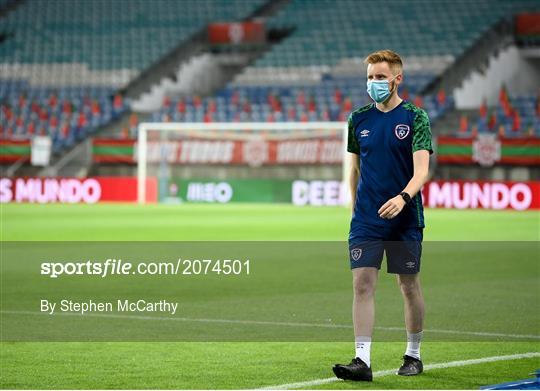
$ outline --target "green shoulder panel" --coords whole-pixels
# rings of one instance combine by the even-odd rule
[[[351,116],[355,114],[364,112],[370,110],[375,105],[372,103],[370,103],[357,109],[351,113]]]
[[[356,154],[360,154],[360,147],[358,141],[356,137],[355,132],[353,121],[353,115],[364,112],[372,108],[374,104],[368,104],[354,111],[349,115],[348,122],[348,132],[347,151]]]
[[[427,150],[430,154],[433,153],[432,146],[432,136],[429,118],[425,110],[422,109],[407,101],[404,106],[405,109],[414,112],[415,116],[413,124],[413,135],[412,148],[413,152],[420,150]]]

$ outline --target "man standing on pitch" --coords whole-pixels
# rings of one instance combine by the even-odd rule
[[[422,337],[424,310],[424,303],[419,280],[420,262],[424,223],[422,202],[420,191],[428,176],[429,156],[432,152],[430,124],[426,112],[399,97],[398,88],[403,79],[403,65],[399,54],[389,50],[382,50],[371,54],[364,61],[367,65],[367,91],[374,102],[351,113],[348,122],[348,150],[352,155],[350,182],[353,204],[353,212],[349,237],[349,253],[353,279],[353,317],[356,353],[350,364],[337,364],[332,368],[336,376],[341,379],[372,381],[372,372],[370,358],[371,338],[374,325],[374,292],[384,252],[387,258],[387,271],[396,275],[404,301],[405,321],[407,332],[407,348],[398,374],[407,376],[420,374],[423,370],[420,354],[420,344]]]

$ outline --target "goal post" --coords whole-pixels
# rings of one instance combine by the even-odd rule
[[[136,151],[137,163],[137,196],[139,204],[144,204],[146,200],[146,185],[148,173],[149,155],[148,149],[150,143],[168,142],[172,140],[188,140],[192,139],[213,141],[218,140],[228,141],[255,142],[271,142],[291,140],[305,140],[325,138],[332,138],[341,142],[341,180],[346,181],[349,163],[346,157],[347,127],[345,122],[268,122],[188,123],[161,122],[159,123],[140,123],[138,127]],[[162,157],[163,163],[171,161],[166,157]],[[154,162],[156,153],[154,148]],[[158,154],[165,154],[158,150]]]

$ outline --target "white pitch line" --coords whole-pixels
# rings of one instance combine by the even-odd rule
[[[56,313],[51,316],[72,316],[93,317],[117,319],[125,319],[171,321],[191,322],[214,323],[278,326],[293,327],[335,328],[344,329],[351,329],[353,325],[346,325],[327,323],[280,322],[276,321],[241,320],[229,319],[201,318],[172,317],[133,315],[101,314],[90,313],[85,315],[75,312],[67,312],[65,313]],[[424,332],[429,333],[434,333],[464,335],[468,335],[486,337],[494,337],[523,339],[540,339],[540,335],[512,334],[485,332],[438,329],[425,329]],[[4,314],[25,315],[50,315],[46,312],[3,310],[0,313]],[[385,331],[398,331],[405,332],[404,327],[392,327],[376,326],[375,329]]]
[[[454,361],[442,363],[431,364],[424,366],[424,370],[441,369],[479,364],[500,361],[515,360],[529,358],[540,357],[540,352],[526,352],[528,353],[500,356],[494,356],[476,359]],[[335,377],[319,379],[309,381],[290,383],[259,388],[259,390],[279,390],[300,389],[304,389],[309,387],[321,385],[341,380]],[[390,370],[386,370],[378,371],[373,373],[373,378],[386,376],[397,373],[397,369]]]
[[[447,334],[460,334],[477,336],[492,337],[514,338],[523,339],[540,339],[540,335],[513,334],[498,333],[488,332],[466,331],[453,330],[443,329],[426,329],[423,331],[427,332]],[[375,329],[379,329],[389,331],[404,331],[404,327],[377,327],[376,325]]]

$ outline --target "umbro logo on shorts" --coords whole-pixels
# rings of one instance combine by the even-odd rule
[[[366,129],[362,130],[360,133],[360,137],[367,137],[369,135],[370,131]]]
[[[351,250],[351,256],[354,261],[355,261],[359,260],[362,254],[362,249],[358,248],[356,248]]]
[[[410,262],[406,262],[405,264],[407,268],[414,268],[416,264],[416,262],[412,261],[408,261]]]

